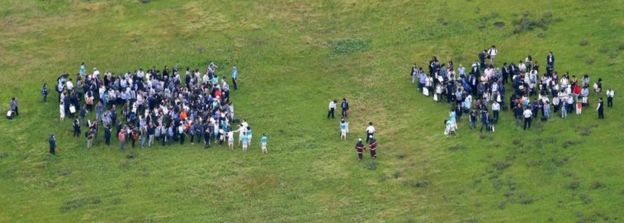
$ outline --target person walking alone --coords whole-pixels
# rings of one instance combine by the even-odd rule
[[[56,138],[52,133],[49,138],[49,153],[53,155],[57,154],[56,153]]]

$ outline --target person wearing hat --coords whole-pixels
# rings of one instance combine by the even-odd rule
[[[361,138],[359,138],[355,146],[356,151],[358,156],[358,160],[362,160],[364,148],[365,148]]]
[[[373,137],[371,137],[369,141],[369,145],[368,146],[370,149],[370,154],[372,159],[376,159],[376,152],[377,142],[375,138]]]
[[[55,138],[54,134],[50,134],[49,141],[49,153],[53,155],[57,154],[56,153],[56,136]]]

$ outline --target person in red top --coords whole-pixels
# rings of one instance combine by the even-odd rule
[[[358,158],[358,160],[362,160],[363,154],[363,152],[365,147],[363,143],[361,138],[359,138],[357,144],[356,142],[355,148],[357,152]]]
[[[375,138],[373,137],[372,136],[369,142],[370,154],[372,159],[376,159],[376,151],[377,143]]]

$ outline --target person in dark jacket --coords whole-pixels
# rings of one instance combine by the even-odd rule
[[[106,125],[104,131],[105,144],[108,145],[110,145],[111,134],[111,130],[110,125]]]
[[[49,138],[49,153],[53,155],[57,154],[56,153],[56,138],[52,133]]]
[[[357,153],[358,159],[359,160],[361,161],[363,157],[364,148],[365,148],[361,138],[360,138],[356,144],[355,147]]]
[[[73,136],[76,137],[80,137],[81,130],[80,127],[80,123],[78,119],[75,119],[73,123]]]
[[[41,90],[41,93],[43,97],[43,102],[47,103],[48,91],[47,85],[48,84],[44,83]]]
[[[372,159],[376,159],[376,152],[377,142],[375,138],[373,136],[369,142],[370,154]]]
[[[345,118],[348,116],[349,105],[346,99],[347,98],[343,98],[341,105],[341,115],[344,119]]]

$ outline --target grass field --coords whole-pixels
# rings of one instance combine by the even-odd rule
[[[20,102],[20,118],[0,121],[0,222],[620,222],[624,221],[624,178],[622,134],[624,123],[621,95],[624,91],[624,2],[620,0],[493,1],[477,0],[427,1],[416,0],[362,1],[163,1],[0,0],[0,104],[5,110],[14,95]],[[82,61],[90,68],[123,72],[141,67],[186,66],[203,68],[208,61],[216,61],[224,75],[234,63],[240,70],[241,88],[232,94],[237,114],[249,121],[257,133],[265,132],[270,136],[268,156],[261,154],[256,140],[248,153],[217,148],[205,150],[198,145],[172,146],[120,152],[116,146],[86,149],[84,139],[71,138],[71,122],[58,122],[58,102],[42,103],[39,91],[43,81],[52,84],[60,72],[76,73]],[[432,55],[467,66],[475,60],[479,50],[494,44],[500,51],[497,61],[518,61],[530,54],[543,65],[548,51],[555,52],[558,72],[589,73],[594,81],[601,76],[605,87],[616,89],[615,107],[606,111],[606,120],[599,121],[594,110],[586,109],[581,117],[555,118],[526,132],[516,125],[507,111],[494,134],[482,134],[468,129],[464,118],[457,136],[446,138],[442,133],[448,105],[436,104],[416,91],[407,74],[412,62],[424,66]],[[327,100],[348,97],[352,108],[350,141],[339,141],[337,120],[325,120]],[[380,147],[377,161],[357,161],[353,147],[355,137],[362,137],[367,121],[376,123]],[[57,134],[59,151],[56,157],[48,156],[47,135]],[[529,11],[524,28],[513,24]]]

